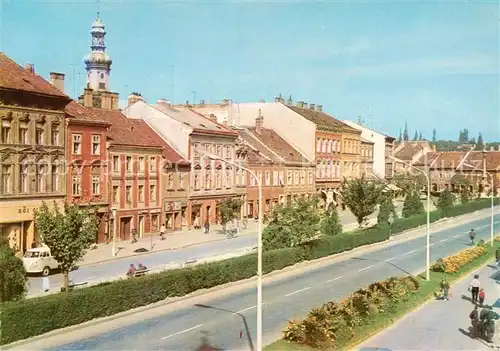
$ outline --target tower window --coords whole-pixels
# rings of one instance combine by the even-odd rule
[[[102,72],[100,75],[101,80],[104,79],[104,75]]]
[[[100,82],[99,85],[99,89],[105,89],[105,83]]]

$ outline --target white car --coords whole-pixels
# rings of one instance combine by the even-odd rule
[[[49,248],[45,247],[41,247],[37,248],[34,248],[27,250],[23,258],[23,263],[27,273],[36,274],[40,274],[40,273],[44,276],[48,276],[50,273],[50,271],[59,268],[59,264],[52,256]]]

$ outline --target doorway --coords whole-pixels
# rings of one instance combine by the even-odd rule
[[[132,217],[126,217],[124,218],[120,218],[120,232],[118,237],[119,237],[121,241],[127,240],[130,238],[131,224]]]
[[[210,220],[210,212],[211,206],[206,206],[206,215],[205,219],[203,223],[209,222],[208,223],[212,222]]]
[[[138,219],[138,230],[139,238],[142,238],[144,234],[144,216],[139,216]]]

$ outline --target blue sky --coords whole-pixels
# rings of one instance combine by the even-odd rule
[[[396,136],[407,119],[411,138],[416,128],[430,139],[435,127],[439,139],[457,139],[460,128],[469,128],[471,136],[481,132],[486,140],[500,140],[499,103],[499,40],[498,25],[499,9],[496,1],[431,3],[427,2],[392,2],[236,1],[103,1],[100,6],[100,12],[108,33],[105,40],[113,62],[110,85],[125,100],[129,92],[138,91],[152,103],[159,97],[172,99],[177,103],[192,99],[196,90],[196,99],[215,102],[227,97],[236,102],[271,100],[280,93],[286,98],[291,94],[293,99],[323,105],[325,110],[340,119],[356,119],[360,114],[371,127]],[[81,93],[84,83],[84,56],[89,52],[90,38],[89,30],[97,11],[97,1],[29,1],[3,0],[1,8],[1,50],[21,64],[33,62],[37,73],[47,77],[50,71],[65,72],[67,93],[73,96],[73,66],[76,72],[76,91]]]

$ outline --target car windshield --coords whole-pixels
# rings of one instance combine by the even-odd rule
[[[40,252],[36,251],[27,251],[24,256],[26,258],[35,258],[40,257]]]

